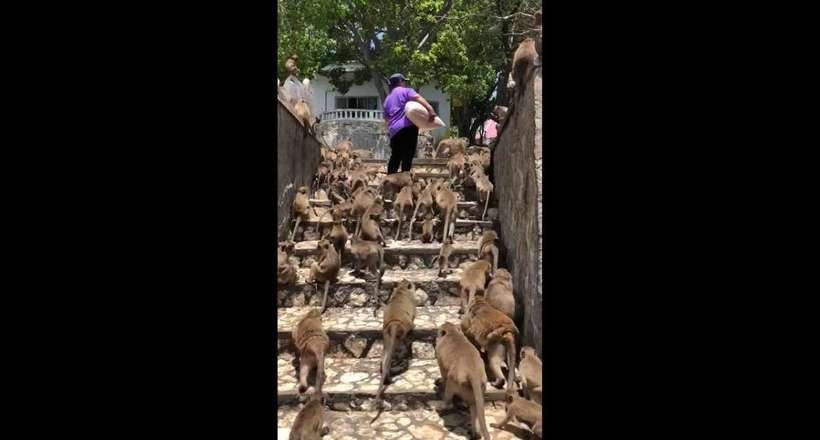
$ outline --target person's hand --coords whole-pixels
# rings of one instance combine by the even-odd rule
[[[429,122],[434,122],[434,121],[437,116],[438,115],[434,112],[430,112],[429,118]]]

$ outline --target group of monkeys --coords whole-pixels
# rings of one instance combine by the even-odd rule
[[[385,210],[385,199],[392,199],[397,221],[394,240],[400,240],[404,220],[409,214],[408,239],[413,240],[414,225],[420,212],[424,219],[421,226],[421,242],[429,243],[439,236],[442,246],[437,257],[440,278],[449,273],[450,257],[452,253],[459,194],[450,188],[455,183],[462,185],[469,180],[473,182],[484,205],[483,219],[486,213],[493,186],[486,173],[491,163],[490,150],[486,147],[468,147],[466,138],[451,138],[440,141],[437,150],[437,157],[448,157],[449,179],[419,179],[413,170],[381,176],[375,168],[367,168],[363,162],[366,151],[354,149],[351,139],[343,140],[333,148],[322,147],[322,160],[311,187],[302,186],[297,189],[292,205],[292,218],[296,221],[289,240],[279,245],[277,282],[281,287],[297,282],[297,268],[288,262],[288,257],[294,249],[296,236],[300,224],[309,220],[312,216],[320,221],[328,214],[332,216],[332,226],[326,230],[317,245],[318,259],[311,266],[308,280],[317,287],[323,283],[324,291],[321,310],[325,312],[330,284],[335,283],[345,256],[354,262],[352,276],[364,276],[363,269],[376,276],[376,295],[378,296],[384,271],[384,250],[387,246],[379,222],[389,212]],[[480,246],[493,264],[493,273],[497,265],[498,257],[497,236],[494,231],[485,231]],[[331,208],[320,217],[310,203],[311,191],[317,200],[330,200]],[[380,179],[381,194],[368,185]],[[443,222],[444,227],[438,235],[434,228]],[[353,222],[356,226],[352,236],[347,232]],[[349,252],[345,255],[345,246],[350,238]]]
[[[364,267],[372,274],[377,274],[376,293],[378,298],[384,269],[384,249],[386,245],[378,220],[385,214],[384,199],[392,199],[397,218],[396,241],[400,238],[402,219],[412,211],[406,236],[412,240],[413,226],[419,212],[423,213],[422,242],[430,242],[439,236],[442,246],[438,258],[440,278],[449,273],[449,258],[452,248],[458,197],[450,186],[471,179],[485,204],[483,219],[492,188],[485,170],[490,166],[490,150],[485,147],[467,147],[467,139],[442,139],[437,148],[436,157],[448,157],[449,179],[431,179],[426,182],[412,171],[385,175],[380,182],[381,195],[368,186],[378,172],[363,165],[364,152],[354,149],[350,139],[322,151],[322,161],[311,188],[304,186],[298,189],[292,207],[296,223],[289,241],[279,245],[279,286],[296,282],[296,268],[288,263],[288,254],[292,252],[299,223],[316,214],[310,204],[310,192],[318,199],[330,199],[333,224],[318,243],[319,258],[311,267],[309,281],[326,284],[321,309],[312,309],[297,324],[292,333],[299,379],[298,391],[301,395],[309,390],[308,377],[313,368],[317,370],[314,392],[298,415],[291,430],[290,439],[318,439],[329,430],[323,426],[324,401],[322,396],[325,354],[331,345],[322,325],[330,282],[336,282],[348,237],[346,221],[357,220],[349,251],[356,277]],[[485,353],[494,388],[506,388],[506,417],[495,428],[500,428],[517,419],[527,424],[541,438],[541,362],[532,347],[522,347],[517,366],[515,343],[518,330],[514,322],[516,312],[511,273],[498,265],[500,243],[496,231],[486,230],[479,241],[479,259],[463,269],[459,282],[461,324],[445,323],[438,332],[435,349],[441,375],[445,403],[450,405],[456,395],[469,407],[472,433],[490,440],[484,416],[484,393],[488,380],[481,353]],[[389,381],[392,358],[397,345],[405,343],[407,335],[413,330],[416,310],[415,284],[405,279],[397,283],[384,302],[383,323],[384,348],[380,384],[376,397],[378,403]],[[439,223],[445,223],[440,236],[432,227]],[[374,316],[383,303],[379,299]]]

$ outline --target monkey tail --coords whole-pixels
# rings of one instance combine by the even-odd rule
[[[507,332],[503,339],[505,340],[507,352],[507,356],[508,372],[507,377],[507,390],[509,391],[514,389],[513,384],[515,377],[515,369],[516,367],[515,362],[516,358],[515,343],[515,337],[511,332]]]
[[[476,411],[479,421],[480,428],[484,439],[492,439],[488,431],[485,418],[484,401],[484,391],[482,388],[479,380],[475,373],[468,376],[473,390],[474,400],[476,407]]]
[[[377,282],[377,297],[380,292],[382,279],[386,269],[384,262],[384,250],[380,248],[379,251],[380,264],[379,268],[379,272]]]
[[[384,356],[382,366],[382,376],[380,385],[375,398],[375,402],[381,402],[382,396],[386,386],[393,354],[396,337],[396,328],[392,325],[388,325],[387,330],[387,337],[384,342]],[[383,411],[383,405],[379,405],[379,409],[375,417],[371,420],[371,424],[376,421]]]

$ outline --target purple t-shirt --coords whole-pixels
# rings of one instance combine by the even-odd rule
[[[414,89],[406,87],[395,87],[386,98],[383,104],[385,117],[389,120],[388,129],[389,136],[392,138],[396,133],[402,129],[414,125],[406,116],[404,111],[405,105],[409,100],[413,100],[418,95]]]

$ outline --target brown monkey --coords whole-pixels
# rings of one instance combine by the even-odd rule
[[[290,240],[293,241],[300,222],[308,220],[311,212],[316,215],[315,211],[311,207],[308,194],[309,190],[307,186],[302,186],[297,189],[292,205],[292,215],[296,218],[296,222]]]
[[[455,223],[457,212],[457,197],[455,193],[449,189],[449,182],[440,182],[436,185],[434,199],[436,205],[444,217],[442,221],[444,224],[444,228],[441,241],[443,242],[445,237],[450,236],[454,233],[455,227]]]
[[[461,313],[465,313],[477,293],[484,292],[487,280],[487,275],[491,269],[490,263],[484,260],[478,260],[466,268],[463,272],[459,281],[460,289],[460,295],[462,304]]]
[[[384,349],[382,366],[381,370],[382,378],[376,397],[376,402],[380,399],[388,383],[392,358],[396,345],[401,343],[413,329],[416,309],[416,301],[414,296],[415,288],[414,284],[403,279],[394,289],[384,310],[383,319],[383,337]],[[381,411],[380,410],[371,423],[377,419]]]
[[[315,392],[310,397],[306,404],[299,413],[293,423],[288,440],[320,440],[322,436],[329,433],[329,427],[324,426],[324,399],[321,393]]]
[[[316,189],[320,189],[323,184],[327,185],[330,174],[333,168],[333,164],[328,161],[322,161],[319,166],[313,186]]]
[[[308,105],[305,100],[299,99],[294,106],[294,111],[298,120],[304,125],[305,129],[305,138],[308,134],[313,135],[314,131],[312,125],[312,116]]]
[[[277,275],[277,284],[280,286],[290,285],[295,283],[298,279],[296,267],[288,262],[288,254],[293,251],[294,245],[293,241],[288,241],[279,245],[278,249],[277,264],[278,268]]]
[[[324,356],[329,347],[329,339],[322,327],[321,312],[317,309],[311,309],[297,324],[292,333],[293,341],[296,348],[299,367],[299,380],[298,393],[305,393],[308,388],[307,378],[313,368],[317,369],[315,393],[321,395],[325,376],[324,367]]]
[[[542,406],[538,403],[527,400],[518,396],[516,390],[508,389],[506,393],[506,411],[504,419],[498,424],[491,423],[490,426],[497,429],[502,429],[510,422],[523,422],[529,427],[534,428],[534,426],[542,421]]]
[[[542,25],[542,9],[540,9],[534,13],[534,21],[533,23],[534,27],[541,27]]]
[[[432,243],[434,236],[434,226],[440,221],[432,215],[432,214],[428,212],[425,216],[425,220],[422,225],[421,243]]]
[[[348,234],[346,229],[342,223],[343,219],[342,212],[343,214],[343,209],[333,209],[331,212],[333,216],[333,226],[328,236],[332,243],[340,258],[344,255],[344,248],[348,238]]]
[[[337,279],[341,262],[338,254],[330,241],[324,239],[318,242],[317,248],[322,252],[318,263],[312,263],[310,275],[311,281],[317,284],[321,282],[325,283],[324,293],[321,310],[323,314],[327,305],[326,301],[330,283],[331,281],[335,283]]]
[[[359,223],[358,234],[353,236],[361,237],[367,240],[375,241],[384,246],[386,245],[379,224],[379,217],[384,211],[382,198],[377,196],[373,203],[363,214]]]
[[[288,75],[292,75],[298,78],[299,70],[297,65],[299,58],[296,54],[292,54],[286,61],[285,66],[286,71]]]
[[[503,124],[506,119],[509,108],[505,106],[500,106],[496,105],[493,111],[493,115],[497,120],[498,124]]]
[[[445,157],[449,157],[459,152],[463,153],[468,145],[469,141],[467,138],[447,138],[440,141],[437,147],[435,156],[436,158]]]
[[[339,152],[346,152],[350,153],[353,148],[352,140],[351,138],[347,138],[347,139],[340,142],[335,146],[335,150]]]
[[[420,208],[424,207],[426,212],[432,212],[432,207],[434,202],[433,197],[435,183],[432,179],[423,191],[421,191],[417,200],[415,209],[410,221],[409,232],[408,231],[409,240],[412,240],[412,227]]]
[[[515,93],[516,97],[522,96],[534,65],[536,56],[535,41],[531,38],[526,38],[520,43],[513,56],[512,69],[511,73],[512,77],[515,82],[516,91]]]
[[[487,440],[491,440],[486,424],[484,410],[484,392],[486,388],[487,378],[480,354],[465,336],[460,328],[455,324],[449,322],[442,325],[437,337],[435,349],[442,381],[444,385],[444,401],[449,407],[454,396],[459,396],[461,400],[469,406],[472,429],[475,436],[480,436]]]
[[[381,285],[381,279],[385,271],[384,260],[384,252],[382,246],[373,241],[363,240],[355,236],[351,242],[350,254],[354,262],[354,270],[350,274],[357,277],[363,274],[361,270],[363,267],[373,274],[377,275],[376,290],[376,297],[378,297]]]
[[[449,160],[447,165],[451,182],[454,183],[461,178],[464,170],[465,164],[465,157],[463,152],[457,152],[459,153],[452,154]]]
[[[507,381],[507,387],[508,391],[512,389],[515,375],[515,340],[518,330],[513,321],[503,313],[486,303],[482,296],[475,296],[462,320],[462,329],[467,337],[474,341],[478,347],[488,355],[489,368],[495,377],[494,387],[503,388],[505,381],[501,368],[505,351],[507,355],[508,374]]]
[[[483,221],[486,215],[486,213],[491,194],[494,188],[494,186],[486,175],[484,175],[474,180],[475,182],[476,188],[479,194],[479,199],[484,202],[485,206],[482,215],[481,220]]]
[[[412,186],[413,182],[414,172],[409,170],[408,172],[394,173],[385,176],[382,182],[382,193],[385,198],[395,199],[395,195],[403,186]]]
[[[513,292],[513,286],[510,272],[502,268],[497,270],[495,275],[486,288],[485,299],[487,303],[505,314],[511,319],[515,320],[515,300]]]
[[[492,263],[492,269],[491,273],[494,277],[497,269],[499,252],[498,243],[498,236],[496,232],[492,230],[488,230],[483,233],[479,243],[479,259],[482,259]]]
[[[350,216],[355,219],[358,220],[354,236],[358,236],[361,225],[361,218],[368,209],[376,200],[377,196],[372,189],[366,187],[360,189],[352,195],[352,206],[350,212]]]
[[[440,250],[438,257],[438,262],[439,268],[438,277],[445,277],[447,273],[452,272],[449,268],[449,258],[453,250],[452,242],[453,244],[452,237],[447,237]]]
[[[526,397],[540,403],[542,391],[542,363],[532,347],[523,346],[520,353],[521,359],[518,366],[518,374],[522,389]]]
[[[399,193],[393,203],[393,205],[396,211],[398,219],[398,223],[397,223],[395,240],[398,240],[400,234],[402,219],[404,216],[406,208],[413,209],[413,187],[409,186],[404,186]]]

